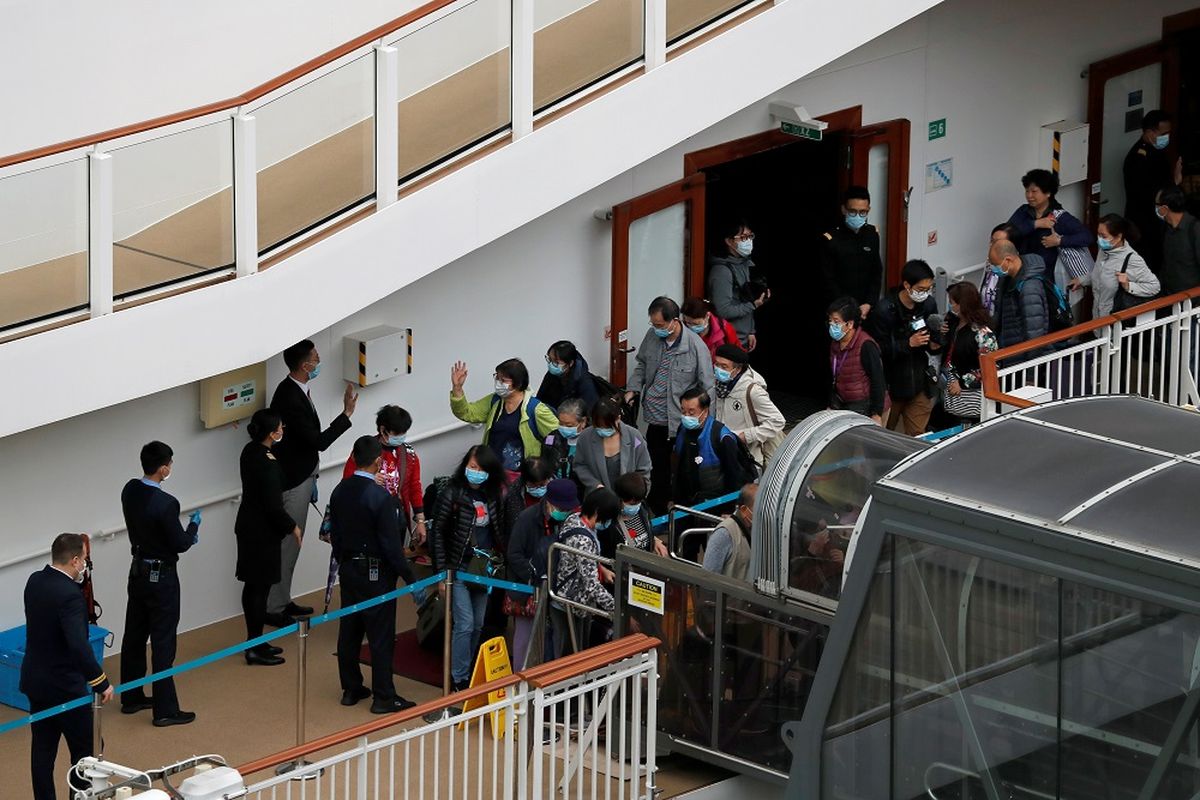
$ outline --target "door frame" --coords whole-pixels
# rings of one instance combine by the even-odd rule
[[[795,143],[800,140],[774,127],[769,130],[685,154],[683,163],[685,175],[692,175],[708,168]],[[861,105],[821,115],[820,119],[828,124],[826,133],[841,132],[849,133],[862,126],[862,106]]]
[[[900,284],[902,268],[907,259],[907,233],[909,193],[911,124],[908,119],[899,118],[862,127],[851,134],[850,178],[854,185],[868,186],[869,151],[874,145],[883,144],[888,146],[887,188],[888,206],[886,237],[885,291]]]
[[[686,243],[684,285],[685,295],[701,293],[704,282],[705,252],[704,241],[705,175],[697,173],[616,205],[612,209],[612,266],[610,303],[609,356],[610,380],[621,387],[626,383],[627,357],[637,346],[628,339],[629,229],[634,221],[683,202],[687,204],[688,239]],[[627,334],[622,342],[621,333]]]

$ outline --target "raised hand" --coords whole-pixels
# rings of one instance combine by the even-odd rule
[[[462,361],[456,361],[451,369],[452,394],[457,397],[462,395],[464,385],[468,375],[468,371],[466,363]]]

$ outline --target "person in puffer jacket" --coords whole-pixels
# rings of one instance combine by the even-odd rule
[[[999,348],[1004,349],[1046,335],[1049,331],[1049,308],[1045,285],[1041,279],[1045,271],[1045,263],[1040,256],[1032,255],[1021,256],[1015,245],[1010,241],[1002,240],[994,243],[989,250],[989,268],[1001,275],[997,290],[994,318]],[[1032,357],[1033,353],[1022,354],[1021,360]]]
[[[555,594],[575,603],[611,614],[616,606],[612,591],[613,573],[592,558],[565,551],[556,553],[552,570]],[[567,547],[598,557],[601,551],[597,531],[604,531],[614,524],[622,505],[613,490],[602,488],[589,493],[585,498],[579,511],[565,519],[558,538]],[[557,658],[569,652],[571,637],[567,618],[568,608],[574,618],[575,642],[580,649],[602,643],[608,638],[612,621],[590,614],[586,609],[554,603],[550,610]]]

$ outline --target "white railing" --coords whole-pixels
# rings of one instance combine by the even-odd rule
[[[982,418],[989,418],[1013,407],[1026,407],[1045,399],[1061,399],[1102,394],[1134,394],[1175,405],[1200,403],[1196,377],[1200,370],[1200,292],[1198,288],[981,357],[985,394]]]

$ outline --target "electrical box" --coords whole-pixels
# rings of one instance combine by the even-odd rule
[[[344,337],[343,379],[363,387],[369,386],[412,371],[412,329],[387,326],[378,326]]]
[[[1067,185],[1086,180],[1088,159],[1089,125],[1083,122],[1063,120],[1042,127],[1041,132],[1039,166],[1058,174],[1061,185]]]
[[[228,372],[200,381],[200,418],[207,429],[220,427],[252,416],[254,412],[267,406],[266,366],[264,362]]]

